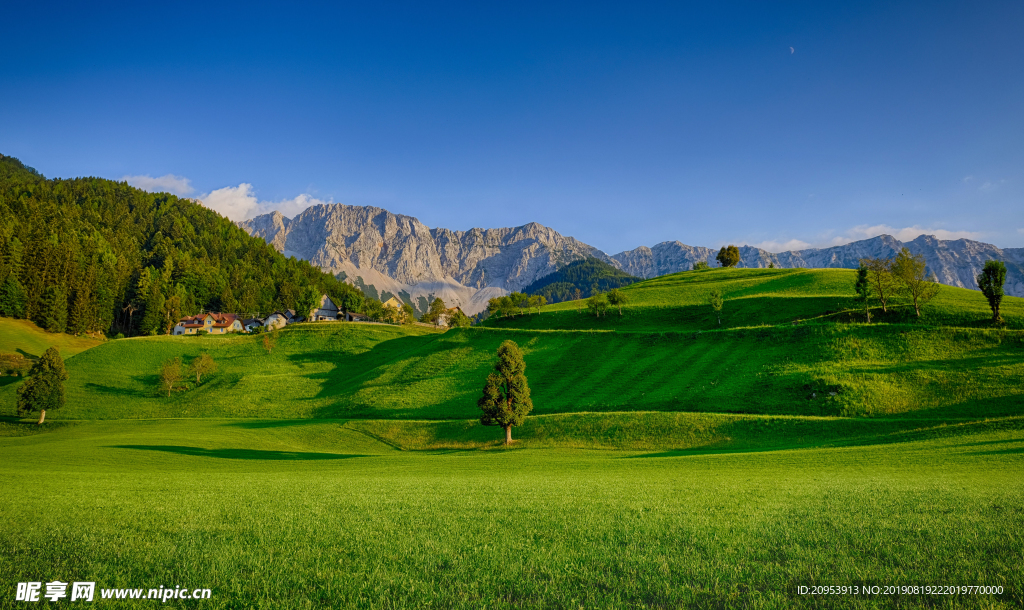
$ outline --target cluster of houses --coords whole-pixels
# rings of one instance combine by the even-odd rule
[[[364,322],[369,321],[365,314],[354,312],[342,312],[328,295],[323,295],[319,307],[311,311],[308,316],[300,316],[293,310],[276,311],[265,317],[252,317],[243,319],[238,314],[222,313],[207,313],[183,317],[172,330],[172,335],[194,335],[201,331],[205,331],[210,334],[222,334],[236,332],[252,332],[260,328],[271,330],[295,323],[306,321],[333,321]],[[382,305],[401,311],[402,303],[393,296]]]

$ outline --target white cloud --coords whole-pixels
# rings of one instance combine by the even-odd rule
[[[837,236],[833,230],[820,234],[810,242],[798,239],[791,239],[787,241],[777,240],[768,240],[757,243],[747,244],[769,252],[775,253],[812,248],[824,248],[843,245],[856,241],[873,238],[885,234],[890,235],[901,241],[911,241],[921,235],[933,235],[939,239],[946,240],[953,240],[963,238],[978,240],[984,236],[982,232],[952,230],[924,227],[917,225],[909,227],[898,228],[887,225],[860,225],[852,228]],[[1024,234],[1024,229],[1017,229],[1020,233]],[[738,244],[745,242],[733,241]]]
[[[243,183],[235,187],[225,187],[200,196],[203,205],[234,221],[246,220],[256,216],[274,211],[280,211],[285,217],[292,217],[311,206],[330,203],[304,194],[299,195],[291,199],[287,199],[276,202],[268,201],[259,201],[251,184]]]
[[[125,176],[121,180],[131,185],[150,192],[166,192],[181,196],[187,196],[196,190],[192,187],[189,179],[181,176],[176,176],[172,174],[168,174],[158,177],[152,177],[147,175]]]
[[[783,242],[772,240],[751,244],[751,246],[770,252],[776,253],[794,250],[800,250],[812,247],[812,244],[798,239],[793,239]]]
[[[975,240],[982,238],[984,233],[974,231],[954,230],[935,228],[928,228],[917,225],[901,228],[897,228],[885,224],[880,225],[859,225],[848,230],[845,235],[833,238],[832,245],[840,245],[854,241],[871,238],[884,234],[890,235],[901,241],[910,241],[921,235],[931,235],[943,240],[954,240],[963,238]]]
[[[1017,231],[1018,233],[1023,234],[1024,234],[1024,228],[1018,228]]]

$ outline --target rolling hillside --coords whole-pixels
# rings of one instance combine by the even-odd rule
[[[680,272],[636,283],[620,289],[629,299],[621,316],[613,308],[601,319],[587,312],[585,301],[569,301],[546,306],[538,314],[506,319],[489,318],[484,325],[499,328],[585,330],[688,331],[736,328],[803,322],[864,322],[863,312],[854,300],[855,271],[843,269],[717,269],[698,272]],[[873,322],[990,328],[991,312],[984,296],[978,291],[939,285],[939,294],[923,308],[923,318],[917,319],[910,304],[901,300],[884,315],[877,303],[872,308]],[[1024,329],[1024,298],[1007,296],[1003,302],[1003,315],[1008,329]],[[713,290],[721,291],[725,300],[720,328],[706,296]]]
[[[498,344],[511,337],[524,348],[536,415],[593,412],[673,411],[802,416],[887,416],[964,419],[1007,416],[1023,412],[1020,379],[1024,374],[1024,332],[1012,329],[937,327],[922,323],[857,324],[790,322],[796,316],[828,323],[823,307],[842,307],[847,271],[736,270],[680,275],[644,282],[626,289],[635,298],[621,319],[614,311],[600,320],[576,312],[571,303],[548,307],[544,313],[507,320],[498,328],[472,328],[439,333],[424,328],[339,324],[289,326],[273,353],[265,353],[257,337],[151,337],[109,342],[69,359],[68,407],[50,417],[65,419],[176,417],[329,418],[469,420],[477,416],[476,400]],[[158,388],[157,375],[162,361],[180,355],[186,364],[203,350],[209,352],[221,368],[200,385],[166,398]],[[928,315],[972,322],[983,313],[970,291],[948,288]],[[727,295],[725,328],[718,330],[698,295],[710,286],[720,286]],[[567,321],[583,326],[590,320],[612,328],[573,330],[539,328]],[[1012,325],[1020,325],[1021,300],[1008,298],[1005,312]],[[5,410],[13,410],[14,386],[0,390]],[[536,328],[506,328],[513,323]]]

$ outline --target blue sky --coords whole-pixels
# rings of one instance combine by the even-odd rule
[[[376,206],[417,217],[429,226],[461,229],[542,223],[611,253],[671,239],[694,245],[753,244],[774,250],[839,243],[888,231],[904,238],[925,232],[947,237],[965,236],[1007,247],[1024,247],[1024,2],[948,3],[511,3],[238,5],[81,3],[70,5],[24,3],[4,9],[5,58],[0,67],[0,152],[17,157],[49,177],[102,176],[194,196],[235,218],[279,208],[289,215],[316,201]]]

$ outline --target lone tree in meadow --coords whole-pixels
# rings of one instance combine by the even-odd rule
[[[196,385],[200,384],[202,375],[211,374],[217,371],[218,367],[210,355],[204,352],[191,361],[189,371],[196,376]]]
[[[601,293],[597,293],[587,299],[587,305],[590,311],[594,313],[598,317],[606,313],[608,306],[608,300],[605,295]]]
[[[167,390],[168,397],[170,397],[171,393],[176,385],[182,381],[183,377],[181,362],[180,358],[175,357],[164,362],[161,368],[160,377],[160,381],[161,387]]]
[[[738,248],[734,245],[730,245],[722,247],[716,257],[716,259],[722,267],[734,267],[740,262],[741,258]]]
[[[876,259],[866,258],[859,261],[861,266],[867,269],[868,281],[871,288],[882,307],[883,313],[887,312],[887,306],[898,292],[898,283],[892,272],[892,260],[882,258]]]
[[[710,267],[706,261],[697,261],[692,264],[692,271],[702,271],[710,269]]]
[[[622,305],[628,301],[628,296],[623,292],[617,288],[612,288],[607,294],[607,299],[610,305],[617,307],[620,317],[622,314]]]
[[[724,299],[722,293],[716,289],[708,293],[707,301],[715,313],[716,315],[719,327],[721,324],[721,314],[724,304]]]
[[[37,411],[41,414],[37,424],[42,425],[45,419],[46,411],[60,409],[65,403],[64,383],[69,377],[64,367],[63,361],[56,347],[50,347],[32,367],[29,372],[29,379],[18,388],[17,407],[19,414],[28,414]]]
[[[868,277],[868,270],[862,263],[857,270],[857,279],[855,285],[855,291],[858,296],[858,300],[861,301],[865,309],[866,318],[868,323],[872,322],[869,305],[872,294],[872,289]]]
[[[923,254],[912,256],[907,248],[903,248],[892,263],[892,274],[901,283],[903,292],[912,300],[917,317],[921,318],[921,307],[937,294],[939,288],[937,283],[926,276],[926,265]]]
[[[505,340],[497,350],[498,361],[495,365],[495,371],[489,374],[485,383],[482,397],[477,402],[483,413],[480,420],[484,426],[497,425],[505,429],[505,446],[512,443],[511,428],[522,424],[533,407],[530,397],[530,391],[525,373],[525,364],[520,348],[513,340]]]
[[[976,278],[977,283],[981,291],[986,296],[993,313],[993,317],[992,321],[997,324],[1002,322],[1000,311],[1001,302],[1004,295],[1004,285],[1007,271],[1003,262],[992,260],[987,261],[983,270]]]

